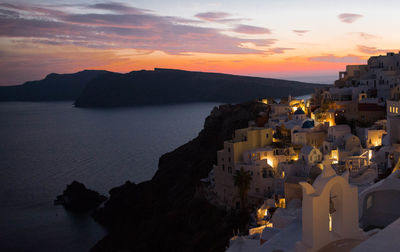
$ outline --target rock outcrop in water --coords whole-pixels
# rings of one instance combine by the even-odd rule
[[[91,251],[223,251],[233,233],[247,222],[247,218],[228,213],[212,205],[198,194],[198,190],[200,183],[200,179],[206,177],[216,162],[216,152],[223,147],[224,140],[230,139],[235,129],[247,127],[248,121],[255,119],[258,112],[265,109],[265,104],[254,102],[238,105],[222,105],[218,108],[214,108],[205,121],[204,128],[196,138],[173,151],[162,156],[159,161],[159,168],[152,180],[137,184],[129,182],[110,191],[111,198],[105,203],[104,207],[97,210],[94,214],[95,219],[109,229],[109,234],[93,247]]]
[[[55,200],[55,204],[62,204],[67,210],[77,212],[83,212],[88,211],[97,207],[108,198],[102,195],[97,192],[86,188],[84,184],[74,181],[69,185],[67,187],[64,191],[62,195],[57,196],[57,199]]]

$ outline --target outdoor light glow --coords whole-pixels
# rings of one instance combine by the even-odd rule
[[[267,161],[268,165],[270,165],[272,168],[274,163],[272,159],[268,159],[267,157]]]
[[[331,153],[332,164],[337,164],[338,162],[338,150],[332,150]]]

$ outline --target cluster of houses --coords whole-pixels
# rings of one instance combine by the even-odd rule
[[[239,209],[243,203],[238,194],[238,189],[234,179],[239,170],[244,170],[252,177],[247,193],[247,204],[258,208],[273,200],[276,206],[281,207],[308,197],[316,197],[315,189],[307,186],[317,184],[325,178],[344,177],[346,182],[340,182],[352,196],[352,201],[357,201],[357,191],[351,188],[356,187],[359,193],[367,191],[389,176],[400,168],[400,54],[387,53],[387,55],[371,57],[366,65],[348,65],[345,72],[339,72],[339,79],[331,86],[316,90],[309,99],[302,99],[289,97],[278,100],[266,99],[259,101],[267,104],[265,111],[261,112],[255,121],[250,121],[247,128],[236,130],[232,139],[224,143],[224,148],[217,153],[217,163],[212,171],[213,189],[219,205],[229,209]],[[396,178],[392,184],[395,189],[381,197],[363,196],[364,202],[360,202],[360,216],[362,223],[358,220],[358,205],[351,205],[347,211],[355,213],[349,217],[343,212],[344,219],[354,224],[350,229],[357,233],[359,224],[363,227],[384,227],[400,217],[400,189],[400,179]],[[318,251],[305,248],[311,244],[303,240],[303,246],[298,242],[296,251]],[[303,212],[303,237],[304,239],[304,218],[313,219],[312,214]],[[332,197],[325,202],[333,203]],[[323,186],[319,190],[322,195]],[[303,211],[306,206],[303,201]],[[390,218],[384,216],[390,213]]]

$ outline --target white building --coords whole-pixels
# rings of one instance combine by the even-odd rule
[[[317,148],[310,146],[306,145],[302,147],[299,154],[299,160],[304,162],[308,165],[313,165],[321,162],[322,160],[322,154]]]

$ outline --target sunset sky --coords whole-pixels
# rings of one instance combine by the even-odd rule
[[[356,64],[365,63],[369,56],[400,50],[400,35],[398,26],[400,22],[400,1],[356,1],[286,0],[226,1],[158,0],[118,1],[62,1],[56,0],[0,1],[0,85],[12,85],[43,78],[50,72],[69,73],[87,69],[101,69],[122,72],[158,67],[217,72],[328,83],[333,81],[346,64]]]

